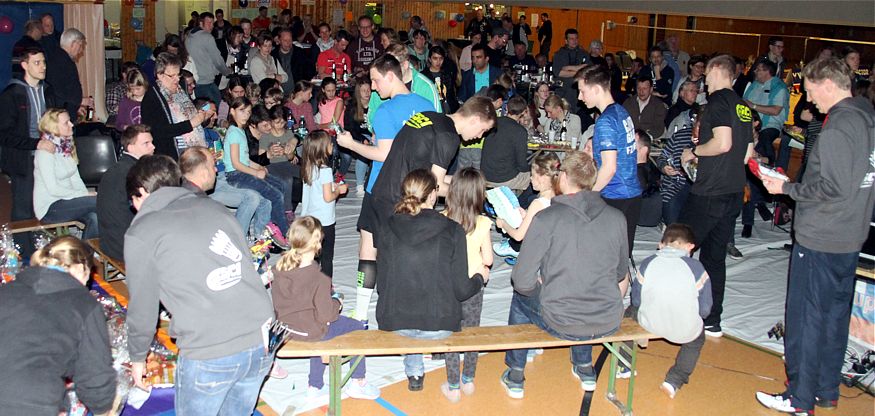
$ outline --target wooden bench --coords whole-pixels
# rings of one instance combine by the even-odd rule
[[[321,356],[329,365],[329,388],[330,392],[329,415],[341,415],[341,388],[347,382],[362,356],[371,356],[428,353],[451,353],[471,351],[495,351],[573,346],[588,344],[603,344],[611,353],[607,398],[625,415],[631,415],[637,356],[637,342],[633,342],[630,348],[625,341],[645,342],[658,337],[646,331],[631,319],[624,319],[619,330],[612,335],[587,341],[572,341],[556,338],[532,324],[520,325],[466,328],[444,339],[436,340],[423,340],[404,337],[395,333],[376,330],[352,332],[327,341],[315,342],[289,341],[277,353],[278,358],[295,358]],[[626,404],[618,400],[615,388],[617,364],[618,360],[631,369]],[[345,377],[341,372],[343,363],[357,356]],[[627,360],[620,352],[625,350],[631,357]]]
[[[13,234],[20,233],[45,230],[54,229],[56,236],[66,235],[69,234],[69,228],[72,227],[79,228],[80,230],[84,230],[84,224],[78,221],[71,221],[55,223],[44,223],[36,219],[29,219],[10,222],[9,225],[10,229]]]
[[[110,282],[123,279],[126,274],[124,261],[113,259],[100,249],[99,238],[92,239],[86,240],[86,242],[98,255],[102,264],[102,277],[105,281]],[[113,270],[109,270],[109,266],[112,266]]]

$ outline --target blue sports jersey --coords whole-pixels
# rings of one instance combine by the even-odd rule
[[[641,195],[641,189],[637,176],[637,154],[633,121],[627,111],[621,105],[614,103],[606,108],[595,124],[593,143],[593,155],[598,167],[602,166],[601,151],[617,150],[617,165],[615,173],[611,180],[601,191],[602,197],[610,199],[627,199],[636,197]]]
[[[375,144],[383,140],[393,140],[404,124],[411,116],[417,113],[428,111],[434,111],[434,105],[424,98],[416,94],[412,94],[397,95],[384,103],[378,108],[373,119],[373,125]],[[366,188],[366,192],[371,193],[373,187],[384,163],[374,160]]]

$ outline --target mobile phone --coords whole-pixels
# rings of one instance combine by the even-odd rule
[[[204,105],[201,109],[201,110],[206,111],[210,111],[211,107],[209,103],[205,104]]]

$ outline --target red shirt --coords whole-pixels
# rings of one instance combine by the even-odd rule
[[[341,80],[345,63],[347,66],[347,71],[351,73],[352,69],[352,61],[349,55],[345,53],[337,51],[333,46],[332,48],[320,53],[317,59],[317,70],[320,75],[328,73],[331,71],[332,62],[335,66],[335,72],[334,76],[335,80]]]
[[[252,28],[258,30],[265,29],[270,29],[271,19],[268,17],[261,18],[260,16],[252,20]]]

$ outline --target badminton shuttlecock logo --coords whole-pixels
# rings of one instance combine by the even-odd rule
[[[243,257],[241,252],[232,242],[229,237],[224,231],[220,229],[214,234],[209,247],[210,250],[217,254],[227,258],[235,262],[241,261]]]

